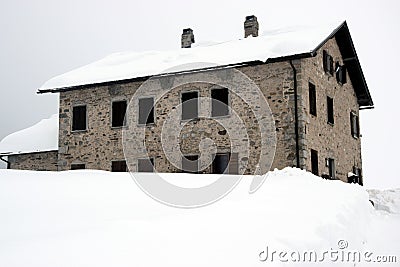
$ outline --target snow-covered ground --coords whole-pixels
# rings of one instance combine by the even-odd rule
[[[368,190],[379,210],[374,209],[369,200],[369,194],[363,187],[338,181],[327,181],[301,170],[287,168],[270,172],[266,181],[255,194],[248,193],[252,176],[246,176],[232,192],[220,201],[208,206],[196,209],[180,209],[163,205],[155,201],[142,192],[127,173],[113,173],[87,170],[61,172],[57,173],[8,170],[0,170],[0,266],[158,266],[286,266],[305,253],[315,253],[320,261],[312,264],[319,266],[374,266],[379,264],[364,262],[377,260],[379,256],[396,256],[397,263],[385,263],[385,266],[398,266],[400,259],[400,233],[399,229],[400,215],[400,190],[386,191]],[[211,175],[168,174],[166,178],[174,183],[181,181],[199,180],[212,181],[216,177]],[[355,252],[361,255],[360,262],[347,261],[347,255],[342,259],[344,252]],[[309,265],[302,262],[298,266]]]

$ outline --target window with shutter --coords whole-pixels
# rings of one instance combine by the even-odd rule
[[[182,110],[182,120],[187,120],[194,119],[198,117],[198,92],[185,92],[181,94]]]
[[[141,125],[145,125],[154,123],[154,98],[152,97],[148,97],[150,98],[143,98],[139,99],[139,119],[138,124]]]
[[[127,105],[127,101],[116,101],[112,102],[112,127],[120,127],[125,126],[125,116]]]

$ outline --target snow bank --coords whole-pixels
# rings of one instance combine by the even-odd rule
[[[374,203],[374,205],[377,210],[381,210],[386,211],[390,213],[400,214],[400,188],[396,189],[386,190],[379,190],[373,189],[367,190],[370,196],[370,198]]]
[[[195,46],[189,49],[178,49],[167,51],[125,52],[112,54],[100,60],[58,76],[49,80],[39,88],[39,90],[52,89],[76,86],[81,85],[128,79],[138,77],[143,77],[177,71],[190,70],[208,67],[227,65],[259,60],[264,62],[268,59],[311,52],[333,32],[340,24],[335,22],[328,25],[322,25],[311,27],[294,27],[266,32],[261,36],[255,38],[249,37],[244,39],[207,45],[205,42],[202,46]]]
[[[58,114],[53,114],[50,118],[42,120],[36,124],[30,127],[17,132],[11,134],[5,137],[0,143],[0,155],[15,154],[49,151],[58,149]]]
[[[239,185],[225,198],[212,205],[197,209],[179,209],[165,206],[153,200],[140,190],[127,173],[114,173],[87,170],[61,172],[57,173],[7,170],[0,170],[0,266],[7,266],[163,266],[289,266],[276,260],[272,263],[259,261],[260,253],[266,249],[311,250],[321,251],[336,248],[339,240],[347,240],[349,248],[362,250],[370,247],[375,241],[368,234],[383,226],[380,222],[374,224],[376,215],[368,200],[368,194],[361,186],[335,181],[328,181],[296,169],[287,168],[280,171],[271,172],[263,186],[253,195],[248,194],[252,176],[245,176]],[[214,175],[164,174],[170,181],[175,182],[192,180],[194,184],[200,179],[214,180]],[[385,225],[384,231],[391,234],[392,242],[380,248],[398,249],[398,235],[397,224]],[[318,265],[330,266],[328,261]],[[343,266],[355,266],[352,262]]]

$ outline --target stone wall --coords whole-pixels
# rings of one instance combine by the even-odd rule
[[[303,165],[306,169],[311,171],[311,163],[310,154],[311,149],[318,151],[318,158],[319,174],[329,174],[326,162],[327,157],[335,159],[336,177],[347,182],[347,173],[352,171],[353,166],[361,168],[361,142],[360,138],[354,138],[351,134],[350,112],[355,112],[358,116],[359,112],[359,107],[355,93],[350,78],[347,73],[347,82],[343,86],[337,82],[335,74],[333,76],[325,72],[323,66],[323,50],[325,50],[333,57],[333,61],[338,62],[343,66],[343,60],[336,41],[333,37],[318,51],[318,55],[312,58],[303,59],[301,63],[301,86],[299,86],[300,106],[302,116],[300,117],[301,131]],[[311,115],[309,111],[309,81],[316,86],[317,116]],[[334,106],[334,125],[327,123],[327,96],[333,98]]]
[[[60,92],[59,165],[60,170],[70,169],[72,163],[85,163],[87,168],[94,169],[111,170],[111,161],[125,159],[122,147],[122,128],[111,128],[111,103],[115,100],[129,100],[143,83],[132,81],[112,85],[92,86],[84,89],[64,92]],[[293,76],[291,65],[287,62],[262,64],[237,68],[238,70],[247,75],[261,90],[269,104],[273,115],[277,137],[277,146],[272,168],[283,168],[287,166],[295,166],[294,103]],[[257,160],[260,155],[260,145],[263,141],[260,137],[260,129],[254,122],[254,118],[246,103],[233,92],[230,96],[230,106],[244,122],[246,130],[249,134],[248,147],[240,145],[236,147],[230,147],[232,136],[225,134],[222,125],[210,119],[202,119],[186,122],[180,134],[181,151],[185,154],[199,154],[199,146],[202,139],[207,138],[214,141],[218,152],[225,152],[230,151],[239,153],[239,168],[246,173],[253,173],[257,167]],[[141,158],[147,155],[155,158],[155,165],[157,170],[163,172],[174,172],[179,171],[168,160],[162,151],[161,140],[161,132],[163,123],[176,106],[180,105],[180,95],[182,91],[193,90],[197,91],[200,97],[210,97],[210,91],[216,85],[200,82],[176,86],[181,78],[191,74],[186,74],[181,77],[177,75],[152,81],[162,87],[167,85],[175,88],[166,94],[159,96],[158,87],[144,91],[143,95],[156,96],[160,99],[155,103],[155,124],[145,126],[147,151],[137,151],[134,158]],[[88,127],[86,131],[72,132],[71,127],[72,111],[73,105],[87,105]],[[245,84],[239,86],[250,102],[258,103],[259,99],[250,90]],[[199,106],[199,117],[210,117],[210,104],[202,101]],[[204,156],[204,162],[209,162],[210,154]],[[244,155],[245,148],[250,150],[249,155]],[[128,129],[135,122],[135,118],[132,122],[128,123]],[[206,168],[205,172],[211,171]]]
[[[10,169],[28,170],[45,171],[57,171],[58,151],[48,151],[46,152],[41,152],[21,154],[12,155],[8,156],[9,165]]]

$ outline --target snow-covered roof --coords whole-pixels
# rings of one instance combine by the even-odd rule
[[[56,150],[58,150],[58,114],[53,114],[50,118],[42,120],[36,124],[30,127],[11,134],[7,136],[2,140],[0,142],[0,155],[24,154],[25,153],[42,152]]]
[[[127,52],[119,53],[115,53],[95,62],[55,77],[47,81],[39,88],[39,92],[57,89],[122,80],[151,76],[166,73],[192,70],[202,68],[228,65],[254,61],[260,61],[265,62],[270,59],[313,52],[339,27],[344,23],[331,23],[328,25],[322,25],[310,27],[294,27],[264,32],[260,37],[252,37],[226,42],[201,45],[190,48],[183,48],[167,51]]]

